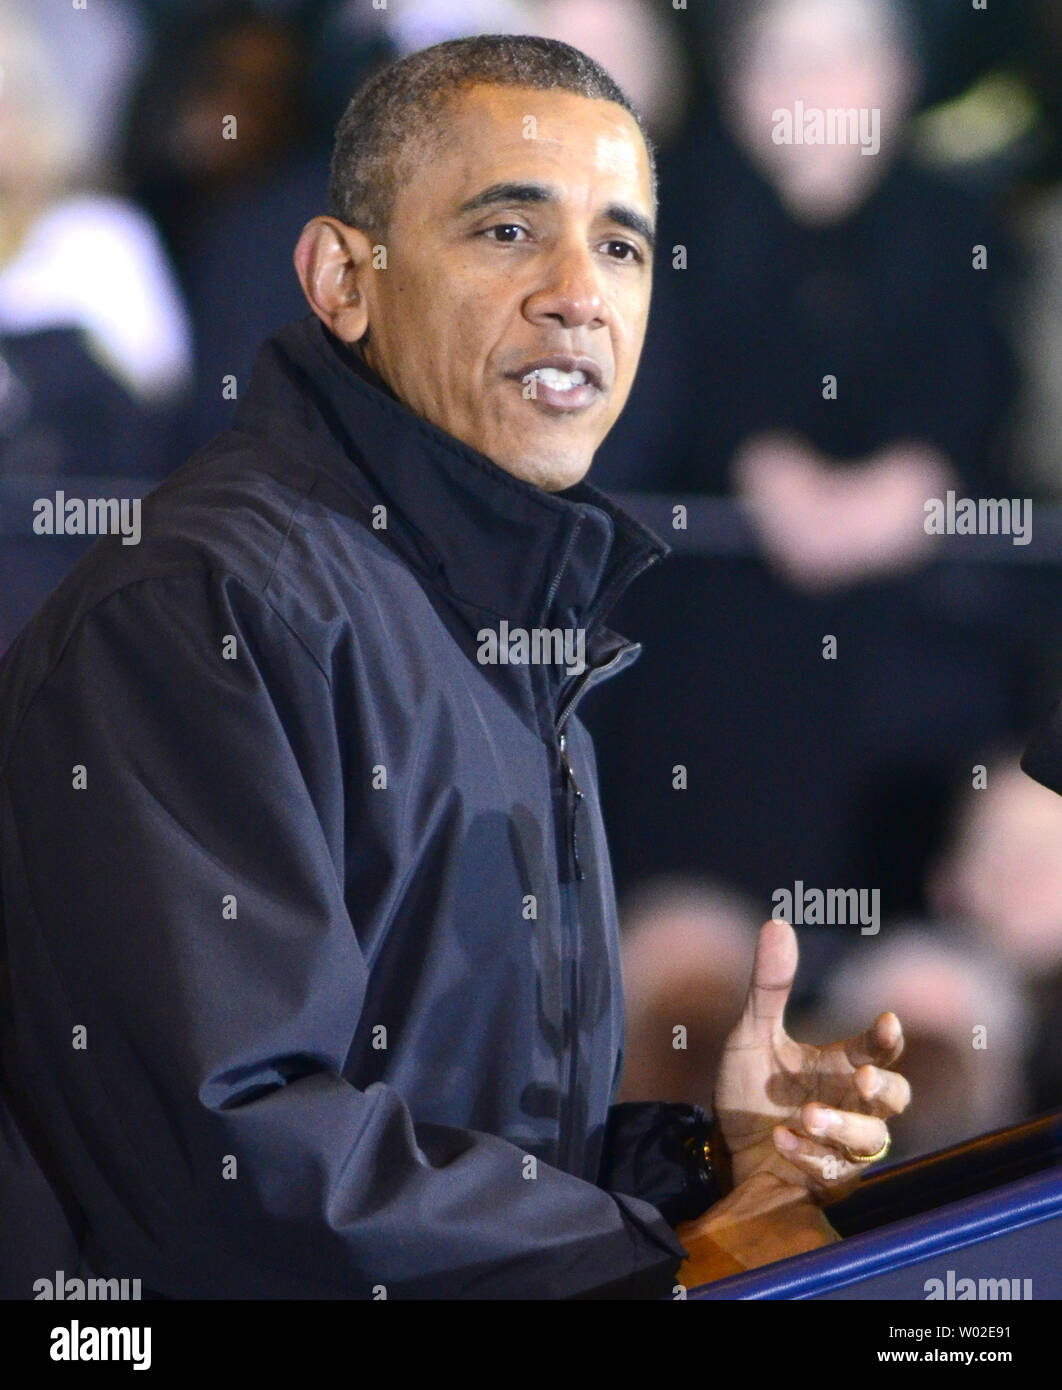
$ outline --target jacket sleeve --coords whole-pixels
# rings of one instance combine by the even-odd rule
[[[267,597],[243,583],[205,571],[140,580],[105,597],[74,629],[24,715],[0,784],[0,836],[14,1044],[22,1085],[89,1223],[98,1269],[169,1297],[503,1297],[668,1296],[684,1249],[653,1206],[538,1162],[532,1178],[522,1149],[497,1136],[418,1122],[395,1089],[381,1082],[358,1091],[341,1074],[361,1010],[368,970],[343,882],[344,760],[326,668]]]
[[[701,1107],[689,1104],[656,1102],[625,1102],[610,1106],[598,1179],[599,1185],[611,1192],[637,1197],[654,1204],[671,1226],[693,1219],[721,1199],[722,1193],[714,1175],[708,1176],[697,1161],[697,1150],[710,1137],[711,1119]]]

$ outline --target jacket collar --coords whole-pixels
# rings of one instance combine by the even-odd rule
[[[388,530],[405,532],[407,557],[461,602],[523,627],[595,628],[638,572],[669,553],[669,547],[592,485],[583,482],[561,493],[548,493],[509,474],[485,456],[409,410],[358,354],[340,341],[312,314],[283,328],[263,345],[234,423],[238,427],[249,424],[305,451],[308,403],[345,456],[341,468],[355,466],[369,481],[373,492],[388,508]]]

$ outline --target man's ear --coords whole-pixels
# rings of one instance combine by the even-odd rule
[[[352,345],[364,337],[369,325],[369,308],[364,286],[365,277],[371,273],[372,248],[368,237],[362,232],[331,217],[317,216],[305,225],[295,247],[293,259],[296,272],[309,305],[326,326],[342,341]]]

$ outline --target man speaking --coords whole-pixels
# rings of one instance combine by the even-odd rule
[[[141,545],[99,541],[14,644],[0,670],[4,1094],[14,1120],[3,1127],[12,1173],[40,1168],[89,1269],[167,1297],[480,1297],[663,1296],[712,1272],[806,1249],[831,1237],[818,1209],[887,1149],[886,1119],[907,1105],[898,1020],[886,1013],[860,1038],[819,1050],[789,1040],[781,1018],[797,955],[791,927],[769,922],[761,936],[748,1003],[720,1069],[714,1123],[688,1105],[611,1106],[621,1072],[623,1015],[614,902],[590,741],[575,711],[587,689],[625,668],[640,651],[604,624],[619,594],[667,548],[582,479],[631,390],[650,304],[655,178],[651,152],[625,96],[595,63],[562,43],[490,36],[441,44],[384,69],[356,95],[337,130],[329,213],[308,223],[294,261],[312,313],[264,345],[232,425],[145,501]],[[51,1274],[43,1213],[38,1243],[24,1214],[21,1280]]]

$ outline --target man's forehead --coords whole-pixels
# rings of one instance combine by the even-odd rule
[[[583,97],[576,93],[480,84],[457,93],[445,117],[451,129],[442,151],[463,178],[476,183],[492,182],[488,173],[515,172],[522,163],[530,174],[534,165],[545,163],[627,185],[628,196],[639,189],[648,203],[651,187],[648,153],[636,122],[622,107],[613,102]]]

